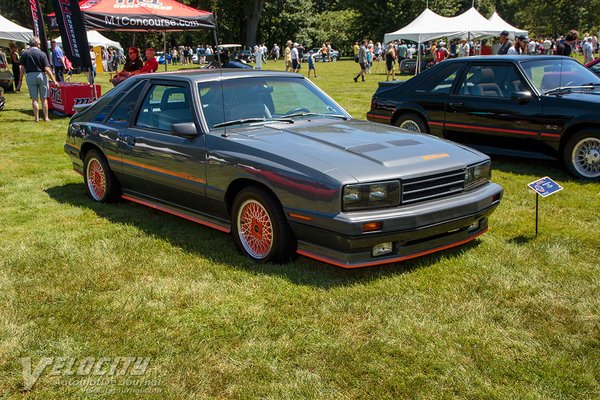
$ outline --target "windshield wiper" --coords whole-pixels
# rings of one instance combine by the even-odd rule
[[[326,117],[337,118],[345,120],[347,120],[350,118],[348,116],[337,114],[317,113],[311,112],[298,112],[300,113],[296,113],[283,115],[283,117],[289,118],[305,116],[313,116]]]
[[[555,94],[559,94],[565,92],[569,92],[573,90],[588,89],[592,89],[597,86],[600,86],[600,83],[589,83],[587,84],[571,86],[560,86],[549,90],[543,93],[544,95]]]
[[[212,128],[224,127],[229,126],[242,124],[255,123],[284,122],[292,124],[295,122],[291,119],[285,118],[247,118],[243,119],[240,119],[227,121],[213,125]]]

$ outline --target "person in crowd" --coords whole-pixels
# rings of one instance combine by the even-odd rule
[[[592,61],[594,57],[593,58],[593,54],[592,37],[586,37],[582,45],[582,48],[584,60],[584,64],[586,64]]]
[[[322,44],[321,52],[322,62],[326,62],[328,58],[328,52],[327,47],[325,43]]]
[[[2,48],[0,48],[0,68],[7,68],[8,62],[5,54]]]
[[[97,67],[96,58],[96,54],[92,45],[89,45],[89,51],[92,68],[88,71],[88,82],[90,83],[94,82],[94,78],[96,77]]]
[[[367,57],[368,49],[367,50],[368,41],[365,39],[362,44],[359,51],[358,57],[358,61],[361,69],[357,76],[353,78],[355,82],[358,82],[358,78],[360,77],[362,78],[362,82],[365,82],[365,76],[366,68],[368,61]]]
[[[458,57],[460,58],[469,56],[470,52],[470,46],[467,42],[467,39],[463,37],[463,38],[460,39],[460,43],[458,46]]]
[[[331,57],[332,51],[333,50],[331,45],[329,41],[326,42],[327,54],[327,58],[330,63],[332,61]]]
[[[14,81],[14,88],[17,92],[21,90],[21,86],[19,82],[20,72],[20,55],[17,47],[15,43],[9,43],[10,53],[10,57],[12,65],[12,70]]]
[[[397,57],[399,62],[400,62],[406,58],[408,57],[408,47],[404,41],[402,40],[401,39],[399,46],[398,44],[397,53]]]
[[[570,56],[573,50],[572,48],[575,42],[579,35],[579,33],[575,30],[571,30],[565,37],[563,41],[557,47],[556,55]]]
[[[4,88],[2,87],[0,87],[0,111],[2,111],[3,110],[5,106],[6,100],[4,96]]]
[[[280,55],[280,49],[276,42],[271,51],[271,55],[272,59],[276,61],[279,59]]]
[[[287,72],[293,70],[293,68],[291,56],[291,52],[292,46],[293,44],[291,40],[287,40],[286,47],[284,53],[285,71]]]
[[[509,39],[509,35],[508,31],[504,31],[500,34],[499,41],[501,45],[499,49],[497,54],[500,55],[504,55],[508,54],[509,49],[513,47],[513,42]]]
[[[154,48],[147,48],[145,51],[146,62],[144,64],[140,69],[131,72],[130,76],[148,73],[155,73],[158,69],[158,62],[155,56],[155,52]]]
[[[310,50],[307,58],[308,70],[308,72],[307,77],[310,78],[310,74],[312,70],[315,78],[317,78],[316,67],[315,69],[314,51],[312,50]]]
[[[537,54],[538,50],[538,42],[537,44],[536,40],[529,40],[527,52],[529,54]]]
[[[255,60],[255,69],[262,69],[262,65],[263,61],[262,53],[260,50],[259,46],[254,46],[253,50],[253,54],[252,54]]]
[[[39,121],[39,107],[38,98],[41,102],[45,122],[49,121],[48,112],[48,95],[49,90],[47,76],[53,83],[58,84],[51,70],[47,54],[40,50],[40,41],[38,37],[33,37],[29,43],[30,47],[22,54],[21,61],[19,79],[19,87],[25,75],[30,97],[32,100],[32,106],[35,123]]]
[[[549,38],[545,38],[543,42],[544,53],[547,55],[551,55],[552,53],[552,42]]]
[[[52,64],[54,67],[54,73],[58,82],[64,81],[64,54],[61,48],[57,44],[55,40],[51,41],[52,60]]]
[[[299,44],[295,42],[294,41],[290,54],[292,65],[292,72],[296,73],[300,71],[301,65],[300,63],[301,61],[298,48],[299,48]]]
[[[526,54],[527,42],[525,37],[524,36],[520,36],[514,43],[512,47],[508,50],[507,55],[517,55]]]
[[[390,42],[385,52],[385,58],[387,70],[386,73],[386,81],[389,81],[391,74],[392,80],[396,80],[395,77],[395,71],[394,64],[397,58],[396,53],[395,47],[393,42]]]
[[[139,56],[139,49],[135,47],[130,47],[128,51],[128,58],[126,62],[122,71],[114,76],[110,81],[115,87],[124,80],[128,78],[132,73],[139,70],[143,67],[143,63]]]
[[[353,53],[355,62],[358,62],[358,58],[360,49],[359,43],[357,42],[356,41],[353,47]]]
[[[435,62],[436,64],[440,63],[445,60],[449,57],[449,53],[446,47],[444,42],[440,41],[436,47],[436,49],[434,52],[434,56]]]

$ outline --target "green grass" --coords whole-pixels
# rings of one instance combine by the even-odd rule
[[[490,232],[467,246],[399,264],[358,270],[345,270],[302,258],[289,265],[255,265],[238,254],[230,236],[128,202],[112,205],[95,204],[86,197],[81,177],[72,171],[63,148],[68,119],[53,117],[51,123],[34,123],[26,93],[6,93],[7,107],[0,116],[0,397],[47,399],[113,398],[368,399],[422,398],[599,399],[600,391],[600,183],[588,184],[572,180],[557,162],[493,157],[493,179],[505,188],[505,199],[490,220]],[[106,394],[108,390],[123,389],[113,383],[101,387],[105,394],[86,394],[76,387],[79,376],[53,376],[46,370],[30,393],[24,393],[21,357],[33,357],[34,367],[41,357],[153,357],[146,377],[154,379],[160,392],[152,396],[135,393]],[[364,118],[384,65],[363,84],[351,81],[358,65],[346,61],[324,65],[318,62],[318,84],[357,118]],[[541,235],[534,238],[534,196],[525,185],[544,174],[556,178],[566,190],[541,201]],[[108,74],[98,75],[106,92]],[[282,69],[282,61],[265,67]]]

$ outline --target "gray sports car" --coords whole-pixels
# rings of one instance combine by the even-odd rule
[[[499,204],[503,189],[490,181],[490,159],[479,152],[432,136],[412,133],[393,127],[353,119],[340,106],[308,80],[297,74],[243,70],[213,71],[139,75],[129,79],[77,114],[70,121],[65,149],[76,171],[83,175],[88,194],[94,201],[109,202],[122,199],[145,205],[232,234],[241,253],[259,262],[286,262],[298,254],[343,267],[360,267],[400,261],[463,244],[476,238],[487,230],[487,218]]]

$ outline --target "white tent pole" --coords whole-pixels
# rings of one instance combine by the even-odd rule
[[[165,71],[167,71],[167,60],[166,43],[166,31],[167,30],[163,31],[163,54],[165,65]]]
[[[421,43],[419,40],[417,48],[417,62],[415,68],[415,74],[416,76],[419,72],[420,66],[421,51],[421,49],[420,47]]]

